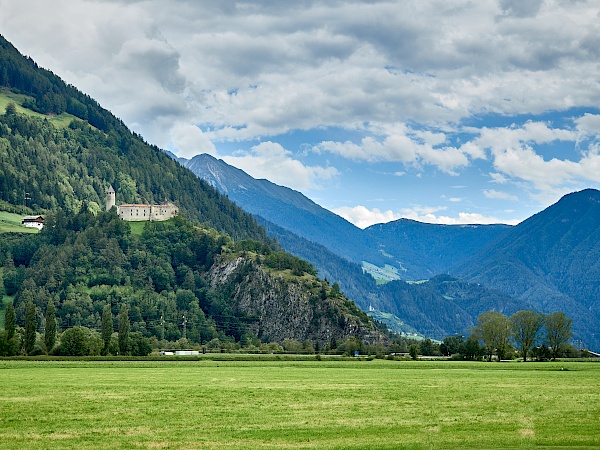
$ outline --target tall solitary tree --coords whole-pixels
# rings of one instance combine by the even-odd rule
[[[531,310],[521,310],[512,315],[510,319],[512,330],[513,338],[519,347],[524,361],[525,363],[527,360],[527,353],[535,346],[543,321],[543,315]]]
[[[129,331],[130,325],[127,306],[124,304],[121,308],[118,317],[118,339],[119,351],[121,355],[127,355],[129,348]]]
[[[5,315],[5,329],[7,333],[7,340],[11,340],[14,337],[16,329],[16,314],[13,303],[9,302],[6,308]]]
[[[56,342],[56,337],[57,325],[56,320],[54,300],[49,298],[46,310],[45,320],[44,339],[46,350],[46,355],[48,355],[53,348]]]
[[[488,351],[489,358],[490,362],[495,352],[498,356],[499,361],[504,357],[511,333],[511,325],[509,319],[504,315],[498,312],[490,311],[480,315],[477,320],[478,324],[475,328],[475,335],[482,340]]]
[[[103,355],[107,355],[108,353],[111,338],[113,331],[113,320],[110,302],[109,304],[105,305],[103,309],[101,323],[101,333],[102,339],[104,344],[102,352]]]
[[[553,360],[556,360],[557,354],[563,344],[564,346],[572,336],[572,319],[566,317],[563,312],[555,312],[548,315],[545,320],[546,341],[550,350],[551,348]]]
[[[29,301],[27,304],[25,314],[25,351],[27,355],[32,354],[35,347],[36,337],[37,320],[36,313],[36,308],[33,302]]]

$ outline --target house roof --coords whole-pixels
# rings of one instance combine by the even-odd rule
[[[40,220],[42,221],[44,220],[43,216],[39,215],[28,215],[23,218],[22,221],[36,221]]]

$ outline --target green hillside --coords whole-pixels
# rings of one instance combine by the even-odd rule
[[[527,303],[536,310],[547,313],[561,310],[573,319],[574,339],[580,339],[588,348],[600,349],[600,337],[598,333],[600,286],[600,190],[588,189],[566,195],[558,202],[518,225],[496,242],[453,270],[457,274],[466,279],[489,286]]]
[[[282,251],[255,219],[155,146],[151,146],[93,100],[21,55],[0,36],[0,209],[0,252],[1,294],[14,304],[18,326],[24,326],[27,305],[34,303],[39,326],[50,302],[55,305],[59,331],[86,329],[89,354],[95,354],[100,330],[115,328],[117,314],[127,311],[131,333],[136,338],[120,351],[134,353],[132,342],[152,341],[157,345],[232,345],[259,346],[273,341],[300,340],[321,348],[333,341],[379,342],[383,337],[372,321],[339,291],[339,287],[317,278],[311,265]],[[119,219],[114,210],[105,211],[105,193],[110,185],[117,191],[117,203],[157,203],[168,199],[178,205],[181,215],[164,222],[126,222]],[[21,234],[21,213],[44,213],[45,228],[36,235]],[[20,340],[12,341],[10,353],[17,354]],[[115,354],[119,349],[108,349],[106,342],[103,351]],[[38,348],[26,350],[29,354],[44,351]],[[0,345],[5,354],[8,347]]]
[[[0,211],[0,233],[5,233],[9,232],[16,233],[25,233],[34,234],[38,233],[38,230],[34,228],[25,227],[21,225],[23,215],[19,214],[11,213],[4,211]]]
[[[0,112],[6,111],[7,106],[11,103],[15,104],[16,112],[18,113],[45,120],[47,120],[58,128],[64,128],[68,127],[73,119],[77,118],[69,113],[64,112],[58,115],[53,114],[51,115],[43,114],[32,110],[22,106],[25,103],[30,102],[34,99],[29,96],[12,92],[7,88],[0,88]]]
[[[108,304],[114,317],[124,308],[128,310],[132,331],[141,333],[143,337],[174,342],[184,338],[189,343],[206,344],[213,340],[243,342],[254,339],[263,341],[291,339],[307,340],[326,346],[330,338],[343,340],[351,336],[366,338],[378,335],[375,325],[352,303],[326,282],[317,279],[311,265],[291,255],[273,251],[268,245],[250,239],[235,244],[230,237],[215,230],[196,226],[181,216],[162,222],[145,222],[140,234],[132,234],[130,222],[121,221],[113,210],[95,215],[86,210],[71,216],[58,212],[47,216],[44,229],[36,236],[4,234],[0,238],[0,258],[6,295],[13,296],[18,325],[24,325],[26,304],[33,302],[38,309],[39,323],[49,301],[55,302],[58,322],[61,329],[83,326],[93,330],[101,329],[101,315]],[[186,327],[181,327],[181,318],[186,317]],[[268,307],[260,302],[268,298]],[[278,318],[275,310],[283,314]]]
[[[29,193],[28,208],[38,213],[60,209],[69,214],[77,213],[84,205],[96,214],[103,209],[106,190],[111,184],[117,192],[117,203],[150,202],[157,203],[169,199],[178,205],[182,213],[194,221],[204,223],[228,234],[235,239],[251,238],[266,242],[266,233],[253,218],[169,157],[157,147],[147,144],[140,136],[130,132],[124,124],[92,99],[71,86],[67,85],[54,74],[37,66],[31,59],[23,57],[13,46],[0,36],[0,145],[0,204],[22,205],[24,193]],[[16,107],[6,109],[12,101]]]

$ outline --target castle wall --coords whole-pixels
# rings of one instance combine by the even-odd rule
[[[118,206],[118,215],[120,219],[127,221],[162,221],[170,219],[178,213],[178,208],[171,203],[165,203],[157,205],[141,204],[125,204]]]

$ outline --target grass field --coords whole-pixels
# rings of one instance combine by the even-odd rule
[[[26,95],[16,94],[6,89],[0,89],[0,114],[5,114],[6,106],[12,101],[15,105],[18,113],[40,118],[46,118],[58,128],[67,128],[71,122],[75,117],[68,113],[64,113],[57,116],[52,116],[41,114],[31,110],[21,107],[22,103],[27,99]]]
[[[0,233],[12,232],[31,233],[38,233],[38,229],[25,227],[21,225],[21,222],[24,216],[25,215],[16,214],[3,211],[0,211]]]
[[[0,361],[0,448],[374,448],[591,448],[600,448],[600,363],[482,363],[363,361],[315,361],[298,362],[199,361],[195,362],[53,362]]]

